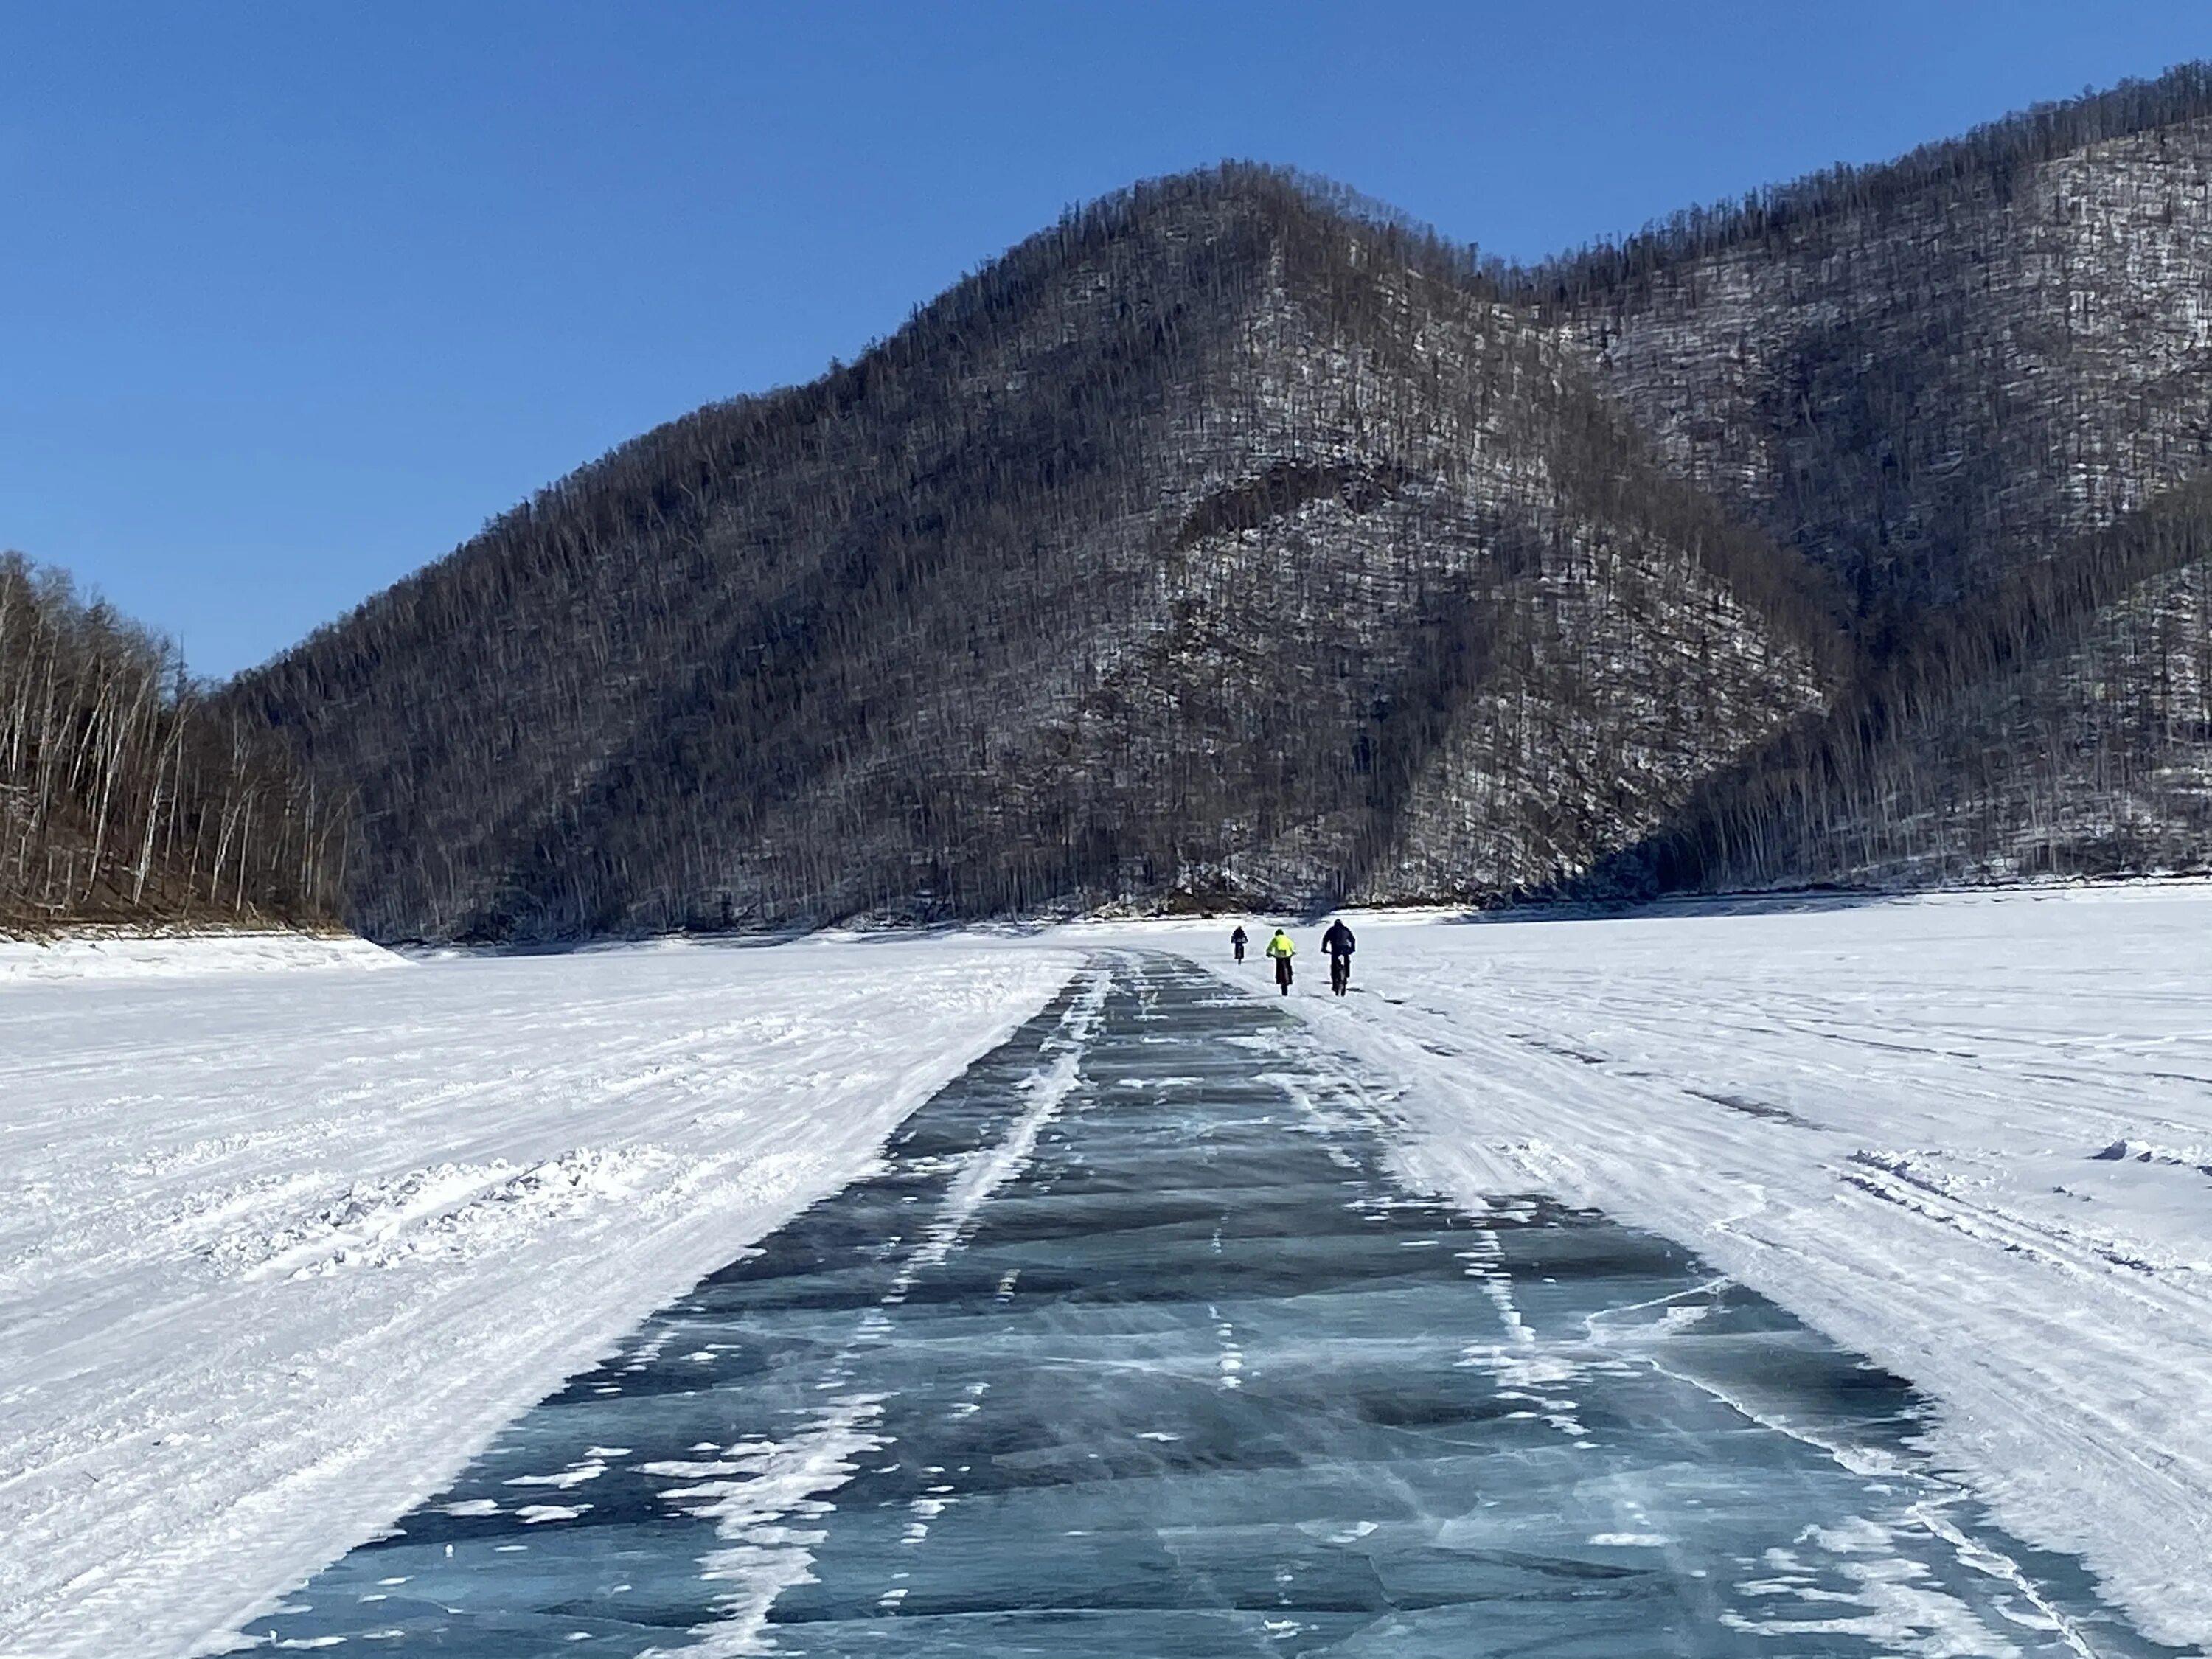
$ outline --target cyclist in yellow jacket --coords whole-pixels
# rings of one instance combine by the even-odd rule
[[[1296,946],[1285,931],[1279,927],[1266,947],[1265,954],[1275,962],[1276,980],[1282,994],[1287,995],[1292,981],[1291,957],[1295,955]]]

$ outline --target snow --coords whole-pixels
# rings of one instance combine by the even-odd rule
[[[1219,921],[1091,924],[1026,939],[822,940],[757,950],[687,946],[409,963],[341,942],[105,940],[79,949],[0,948],[0,1654],[183,1654],[212,1640],[446,1484],[497,1429],[708,1271],[871,1164],[892,1124],[1046,1001],[1101,944],[1179,950],[1269,999],[1264,963],[1233,968]],[[1681,906],[1615,919],[1462,923],[1417,914],[1362,916],[1354,995],[1327,996],[1310,925],[1292,1010],[1396,1090],[1406,1174],[1465,1205],[1544,1192],[1664,1234],[1928,1394],[1933,1455],[2027,1543],[2080,1555],[2148,1635],[2212,1646],[2212,886],[2175,884],[1772,907]],[[798,1429],[775,1452],[812,1492],[826,1492],[872,1429],[859,1413]],[[590,1500],[587,1463],[528,1492],[548,1522]],[[1054,1066],[1024,1097],[1032,1139],[1059,1108],[1068,1079]]]
[[[2020,1538],[2080,1556],[2148,1635],[2168,1643],[2212,1645],[2212,886],[2167,884],[1759,908],[1682,906],[1620,919],[1457,924],[1414,916],[1352,917],[1359,936],[1353,995],[1340,1001],[1304,972],[1287,1006],[1401,1086],[1407,1175],[1470,1206],[1492,1194],[1548,1193],[1662,1233],[1924,1390],[1938,1407],[1929,1447]],[[1061,936],[1173,945],[1272,998],[1262,964],[1231,965],[1222,921],[1074,929]]]
[[[0,938],[0,984],[118,978],[202,977],[216,973],[335,969],[365,969],[406,967],[405,958],[350,935],[313,935],[298,933],[153,933],[84,931],[47,941]]]
[[[211,1645],[331,1559],[441,1488],[503,1424],[596,1359],[638,1321],[817,1197],[862,1173],[898,1120],[1043,1005],[1081,963],[1068,950],[971,939],[641,949],[524,958],[449,958],[409,964],[357,943],[270,938],[104,940],[76,947],[0,946],[0,1654],[182,1654]],[[582,1511],[589,1477],[580,1467],[525,1513],[548,1523]]]

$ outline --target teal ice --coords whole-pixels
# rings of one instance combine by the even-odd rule
[[[1915,1448],[1923,1408],[1911,1390],[1656,1238],[1533,1196],[1472,1213],[1411,1189],[1394,1170],[1390,1094],[1268,1001],[1236,994],[1188,963],[1112,955],[901,1127],[874,1175],[820,1202],[647,1323],[610,1359],[516,1421],[453,1486],[339,1561],[246,1633],[258,1642],[468,1656],[769,1652],[793,1656],[2134,1656],[2160,1653],[2100,1601],[2077,1565],[2008,1540]]]

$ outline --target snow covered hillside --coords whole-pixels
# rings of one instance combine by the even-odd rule
[[[437,960],[396,971],[237,972],[236,949],[151,952],[167,978],[12,984],[0,993],[0,1655],[179,1655],[226,1628],[444,1483],[495,1431],[661,1304],[865,1166],[896,1121],[1045,1002],[1078,963],[1068,951],[980,942],[822,943],[759,950],[673,946],[530,958]]]
[[[2212,1645],[2212,886],[2180,885],[1951,896],[1779,914],[1677,910],[1621,920],[1459,925],[1359,917],[1355,995],[1329,998],[1316,928],[1297,928],[1302,971],[1291,1006],[1406,1085],[1409,1175],[1473,1204],[1485,1194],[1547,1192],[1661,1232],[1928,1391],[1942,1409],[1932,1446],[2021,1537],[2084,1557],[2149,1635],[2171,1642]],[[1114,931],[1184,950],[1272,997],[1261,965],[1230,968],[1226,921]]]

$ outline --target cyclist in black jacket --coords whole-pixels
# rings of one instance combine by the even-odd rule
[[[1350,979],[1352,957],[1356,948],[1356,940],[1352,933],[1340,918],[1334,921],[1322,938],[1322,948],[1330,958],[1330,980],[1332,990],[1340,996],[1346,994]]]

